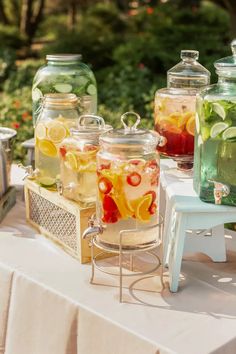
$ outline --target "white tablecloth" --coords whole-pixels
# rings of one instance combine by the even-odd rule
[[[118,288],[89,284],[90,265],[81,265],[75,260],[52,245],[41,236],[37,236],[34,230],[27,226],[24,220],[24,204],[19,195],[18,203],[3,221],[0,228],[0,353],[13,354],[162,354],[170,353],[191,354],[219,353],[235,354],[236,350],[236,239],[227,232],[228,263],[213,263],[204,255],[195,255],[185,258],[182,269],[181,290],[176,294],[172,294],[166,289],[161,293],[150,293],[136,292],[139,296],[153,306],[148,306],[118,302]],[[154,288],[158,278],[154,278],[152,282]],[[114,281],[113,277],[106,276],[108,281]]]

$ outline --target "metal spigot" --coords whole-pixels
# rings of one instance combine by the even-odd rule
[[[208,180],[209,182],[214,184],[214,194],[215,204],[220,205],[222,201],[222,198],[228,196],[230,193],[230,189],[228,185],[223,184],[223,183],[212,180]]]
[[[39,174],[39,170],[37,169],[34,170],[32,166],[33,165],[24,166],[21,162],[19,165],[18,163],[18,167],[23,169],[25,172],[25,177],[24,175],[23,180],[25,180],[27,178],[31,179],[35,179]]]
[[[73,182],[69,183],[68,185],[64,186],[63,185],[60,179],[56,179],[56,184],[57,190],[60,195],[62,195],[65,190],[68,191],[73,191],[74,188],[78,186],[79,185]]]
[[[83,239],[90,238],[91,238],[99,234],[102,234],[104,230],[104,226],[103,226],[99,223],[98,222],[94,213],[89,219],[88,224],[89,227],[84,231],[82,237]]]

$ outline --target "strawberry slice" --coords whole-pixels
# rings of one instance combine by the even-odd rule
[[[152,196],[152,204],[156,199],[156,192],[152,190],[149,191],[144,194],[145,195],[151,194]]]
[[[146,167],[150,168],[154,170],[156,170],[156,168],[159,172],[159,167],[157,161],[153,159],[153,160],[148,161],[146,165]]]
[[[98,187],[101,193],[108,194],[111,190],[113,186],[111,181],[110,181],[106,178],[105,177],[101,177],[98,182]]]
[[[139,173],[135,172],[134,172],[130,174],[129,174],[126,179],[128,184],[135,187],[139,185],[141,183],[141,179],[142,179]]]
[[[103,202],[103,208],[105,212],[105,213],[109,213],[118,212],[118,208],[115,202],[111,196],[108,196],[107,193],[104,197]]]
[[[153,202],[149,208],[149,211],[151,215],[154,215],[156,213],[157,209],[157,204]]]
[[[62,147],[61,146],[59,150],[61,155],[63,158],[64,158],[67,152],[66,148],[63,146]]]

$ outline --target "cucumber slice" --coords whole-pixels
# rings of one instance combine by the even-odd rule
[[[45,188],[51,187],[55,184],[56,180],[54,178],[48,177],[42,177],[38,179],[38,181],[42,187],[47,187]]]
[[[58,84],[54,85],[55,90],[60,93],[70,93],[72,90],[72,85],[68,84]]]
[[[87,88],[87,93],[90,95],[95,95],[97,91],[96,87],[94,86],[96,85],[90,84]]]
[[[32,100],[33,102],[38,101],[43,97],[43,95],[41,91],[37,88],[36,88],[32,90]]]
[[[86,86],[90,80],[88,77],[84,76],[79,76],[76,80],[76,84],[79,86]]]

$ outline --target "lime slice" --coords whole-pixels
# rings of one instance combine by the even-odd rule
[[[42,92],[37,88],[36,88],[32,90],[32,101],[34,102],[40,100],[43,96]]]
[[[57,84],[55,85],[54,86],[54,87],[57,92],[64,93],[70,93],[72,90],[72,85],[68,84]]]
[[[225,119],[226,115],[225,109],[218,103],[213,103],[212,106],[213,111],[219,115],[223,120]]]
[[[45,139],[47,134],[47,130],[45,125],[43,124],[45,123],[38,123],[35,129],[35,136],[39,139]]]
[[[209,140],[208,139],[210,136],[210,128],[207,126],[203,126],[201,129],[201,134],[203,141]]]
[[[96,87],[94,86],[96,85],[90,84],[87,88],[87,93],[90,95],[95,95],[97,91]]]
[[[38,183],[39,181],[40,185],[47,188],[48,187],[52,187],[55,183],[56,182],[55,178],[47,177],[40,177],[42,178],[38,178]]]
[[[73,170],[77,170],[78,166],[77,158],[75,154],[69,151],[70,152],[67,152],[65,156],[66,164],[69,168]]]
[[[67,130],[63,124],[57,121],[52,121],[47,124],[47,133],[48,139],[49,139],[54,143],[60,143],[67,135]]]
[[[228,129],[228,124],[223,122],[220,122],[215,124],[211,127],[210,134],[211,138],[214,138],[224,131],[227,127]]]
[[[226,129],[222,135],[223,140],[231,139],[232,138],[236,138],[236,127],[231,127],[227,129]]]

